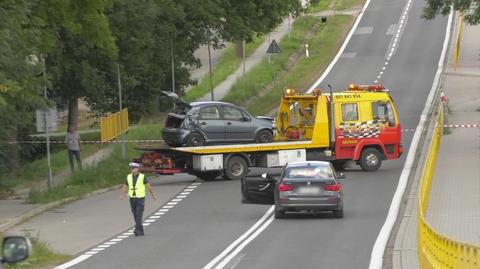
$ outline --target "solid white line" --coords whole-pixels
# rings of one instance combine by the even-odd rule
[[[230,260],[234,257],[247,245],[254,239],[265,229],[269,226],[274,219],[274,218],[273,214],[265,223],[248,238],[243,242],[218,265],[214,268],[216,269],[220,269],[226,266]]]
[[[438,64],[438,68],[434,78],[433,84],[421,115],[420,120],[415,132],[405,163],[404,167],[400,176],[396,192],[393,197],[391,205],[385,222],[376,240],[372,250],[369,269],[382,269],[384,251],[392,229],[395,223],[399,210],[402,198],[404,194],[413,165],[415,161],[415,156],[419,143],[420,138],[423,131],[428,114],[432,106],[434,97],[438,86],[443,68],[446,52],[450,38],[450,30],[452,22],[452,11],[448,18],[445,37],[441,54]]]
[[[91,255],[88,255],[84,254],[68,262],[58,266],[53,269],[65,269],[75,265],[91,257]]]
[[[205,266],[204,265],[203,269],[210,269],[224,257],[241,242],[246,238],[269,217],[272,213],[274,209],[274,206],[271,206],[267,211],[256,223],[237,239],[231,244],[221,253],[211,261]]]
[[[83,255],[94,255],[99,253],[96,251],[90,251],[88,252],[87,252]]]
[[[371,1],[372,0],[366,0],[366,1],[354,24],[351,29],[342,45],[334,58],[330,63],[324,72],[321,76],[307,91],[307,94],[311,92],[324,80],[343,53],[346,47],[357,28],[363,16],[365,11],[369,5]]]

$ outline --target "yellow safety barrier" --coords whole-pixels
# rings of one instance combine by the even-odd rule
[[[128,109],[123,109],[122,112],[117,112],[113,114],[106,117],[101,117],[101,142],[104,143],[116,138],[122,134],[127,132],[129,128]]]
[[[455,68],[457,64],[459,59],[461,42],[464,24],[464,18],[463,14],[460,14],[459,21],[457,37],[454,50],[454,62]]]
[[[477,246],[456,240],[450,238],[438,232],[426,221],[425,216],[427,211],[433,175],[435,170],[435,164],[438,154],[441,139],[442,123],[442,110],[440,110],[437,120],[435,130],[423,171],[420,186],[418,213],[418,253],[420,268],[458,268],[479,269],[479,258],[480,246]]]

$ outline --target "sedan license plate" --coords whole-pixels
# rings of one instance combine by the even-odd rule
[[[321,193],[321,189],[318,187],[303,187],[298,189],[297,193],[303,195],[316,195]]]

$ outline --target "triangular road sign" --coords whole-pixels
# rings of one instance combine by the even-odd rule
[[[273,38],[272,41],[269,46],[266,53],[268,54],[279,53],[281,52],[281,50],[277,43]]]

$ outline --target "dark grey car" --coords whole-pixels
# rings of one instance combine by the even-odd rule
[[[189,104],[180,99],[174,92],[162,92],[175,102],[175,108],[168,114],[165,126],[162,131],[163,140],[168,144],[172,146],[201,146],[205,144],[218,144],[223,143],[246,142],[266,143],[273,141],[274,127],[273,118],[261,117],[254,118],[245,110],[235,105],[229,103],[212,101],[208,102],[194,102]]]
[[[286,211],[308,211],[312,212],[323,211],[331,211],[336,218],[343,218],[343,186],[339,180],[344,178],[343,173],[336,173],[331,163],[320,161],[306,161],[302,162],[293,162],[286,165],[282,170],[280,177],[276,177],[270,174],[265,173],[261,175],[243,177],[241,182],[242,190],[242,203],[255,204],[275,204],[275,218],[283,218]]]

